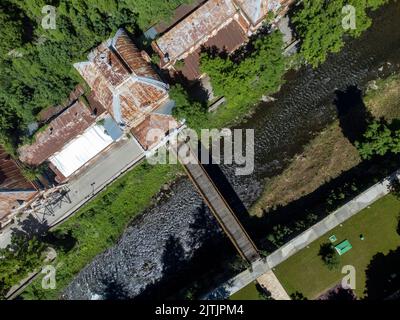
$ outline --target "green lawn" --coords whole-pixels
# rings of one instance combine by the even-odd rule
[[[232,300],[261,300],[259,296],[259,294],[255,284],[255,282],[253,282],[231,296],[230,297],[229,299]]]
[[[65,252],[61,249],[57,249],[58,257],[53,263],[57,270],[56,276],[57,286],[55,290],[44,290],[41,286],[42,277],[38,277],[22,294],[23,299],[57,299],[63,290],[80,271],[98,255],[113,245],[123,232],[129,222],[152,204],[152,199],[164,184],[173,181],[181,170],[179,166],[167,165],[159,165],[153,166],[146,163],[142,163],[116,181],[94,199],[81,208],[76,214],[57,228],[55,232],[59,234],[70,234],[77,241],[71,250]]]
[[[374,255],[380,252],[386,255],[389,250],[393,250],[400,246],[400,236],[396,233],[396,229],[400,210],[400,201],[392,195],[388,195],[376,202],[368,208],[362,211],[344,223],[342,227],[339,226],[312,243],[308,248],[304,249],[281,264],[276,267],[275,273],[287,291],[289,295],[297,291],[302,293],[308,298],[312,300],[328,289],[339,283],[344,275],[341,272],[342,266],[347,265],[353,265],[356,270],[356,293],[359,298],[363,297],[366,279],[365,271]],[[324,265],[318,254],[321,243],[329,242],[328,237],[334,233],[337,238],[336,244],[346,239],[350,241],[354,248],[340,257],[340,265],[338,269],[331,271]],[[365,238],[362,242],[359,234],[363,234]]]

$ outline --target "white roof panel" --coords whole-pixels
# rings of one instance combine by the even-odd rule
[[[48,160],[66,177],[70,176],[112,143],[113,141],[112,137],[108,134],[104,127],[96,124],[63,148],[60,152],[54,155]]]

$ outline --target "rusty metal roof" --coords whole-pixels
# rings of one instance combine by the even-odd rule
[[[34,198],[38,193],[35,189],[31,191],[18,191],[4,192],[0,192],[0,220],[1,220],[9,215],[12,211],[16,210],[26,201],[28,201]]]
[[[97,115],[94,115],[88,107],[78,100],[70,107],[49,123],[47,127],[44,131],[37,134],[33,144],[24,146],[19,149],[20,160],[25,163],[36,166],[39,165],[45,161],[52,155],[60,150],[69,142],[85,131],[88,128],[96,121]]]
[[[75,64],[75,67],[86,81],[91,88],[96,98],[118,122],[122,121],[128,124],[133,123],[145,113],[150,111],[158,106],[167,95],[166,86],[161,80],[157,74],[151,67],[144,54],[138,50],[126,32],[121,28],[116,34],[114,38],[105,42],[90,53],[88,61]]]
[[[231,0],[209,0],[158,39],[156,42],[157,46],[164,56],[168,56],[171,61],[173,61],[181,58],[181,55],[189,51],[192,47],[202,45],[213,32],[230,21],[229,20],[238,11]]]
[[[191,3],[185,3],[179,6],[174,10],[173,17],[167,21],[162,21],[157,24],[153,26],[154,30],[159,34],[161,34],[169,30],[170,29],[180,21],[184,19],[184,18],[195,10],[202,4],[208,0],[193,0],[189,2]]]
[[[146,115],[144,120],[138,126],[134,127],[131,131],[143,148],[145,150],[150,149],[161,141],[161,140],[169,131],[179,127],[178,123],[172,116],[154,113]]]
[[[55,106],[51,106],[41,111],[38,116],[38,120],[45,123],[49,121],[71,105],[77,100],[84,94],[84,89],[82,85],[77,85],[74,90],[70,93],[69,97],[62,104]]]
[[[208,39],[208,41],[202,47],[209,48],[215,47],[221,51],[225,50],[229,53],[234,51],[249,39],[246,34],[242,28],[236,20],[233,20],[230,24],[218,31],[216,35]],[[178,70],[178,72],[181,72],[183,76],[189,80],[194,80],[200,77],[201,73],[199,69],[200,65],[200,55],[202,48],[199,48],[194,52],[186,57],[184,61],[184,65],[182,69]]]
[[[20,168],[14,160],[6,153],[4,149],[0,145],[0,190],[30,190],[34,189],[33,184],[28,181],[23,175]]]
[[[20,207],[23,202],[31,199],[38,193],[34,185],[25,178],[22,173],[20,168],[14,160],[6,153],[4,149],[0,145],[0,220],[4,218],[14,210]]]

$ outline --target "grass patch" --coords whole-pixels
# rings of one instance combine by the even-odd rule
[[[53,231],[55,234],[70,235],[76,242],[72,249],[67,251],[57,248],[58,256],[53,265],[57,267],[56,279],[58,287],[54,290],[43,290],[41,286],[41,276],[23,292],[22,297],[26,299],[57,299],[61,293],[77,274],[97,255],[101,253],[114,244],[131,220],[152,204],[153,196],[158,193],[163,185],[175,179],[180,170],[179,166],[162,165],[152,166],[146,163],[142,163],[111,185],[72,217]]]
[[[317,297],[340,282],[343,277],[341,270],[344,265],[353,265],[356,270],[356,288],[355,292],[358,298],[363,298],[366,281],[366,276],[365,272],[374,255],[381,252],[386,255],[391,250],[393,250],[400,246],[400,237],[396,231],[400,209],[400,201],[391,194],[379,200],[344,223],[342,227],[338,226],[329,233],[314,241],[308,248],[304,249],[287,260],[278,266],[274,272],[285,288],[289,295],[298,292],[303,293],[307,298],[312,299]],[[318,255],[321,244],[329,242],[328,237],[333,234],[338,238],[336,244],[346,239],[350,241],[354,248],[340,257],[339,267],[334,270],[330,270],[324,265],[322,260]],[[364,240],[360,240],[360,234],[364,235]]]
[[[285,205],[302,197],[314,191],[327,182],[339,176],[342,172],[346,171],[359,164],[361,161],[357,150],[343,134],[338,121],[329,126],[308,144],[301,155],[297,156],[283,173],[269,180],[266,185],[262,195],[250,211],[253,215],[261,216],[264,210],[270,209],[280,205]]]
[[[271,209],[280,205],[284,206],[302,197],[311,193],[326,183],[359,164],[361,161],[358,151],[343,134],[338,119],[318,135],[305,147],[301,155],[296,156],[288,167],[281,174],[270,179],[266,184],[262,195],[251,209],[250,214],[259,216]],[[370,83],[369,88],[364,97],[364,102],[368,111],[377,119],[382,117],[389,121],[400,117],[400,110],[399,106],[400,96],[400,75],[394,75],[384,79],[379,79]]]
[[[371,82],[365,98],[365,103],[367,108],[371,113],[374,117],[378,119],[382,117],[389,122],[396,118],[400,118],[400,75],[394,75],[384,79],[380,79],[376,81]]]
[[[230,296],[229,300],[264,300],[260,298],[259,290],[258,292],[256,285],[256,284],[257,283],[253,282],[248,285],[231,296]]]

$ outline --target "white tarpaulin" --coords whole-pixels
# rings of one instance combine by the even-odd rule
[[[103,150],[110,145],[113,141],[112,137],[106,133],[103,126],[95,125],[82,134],[82,135],[71,142],[67,145],[58,153],[53,156],[49,159],[52,164],[56,166],[59,171],[66,177],[68,177]]]

